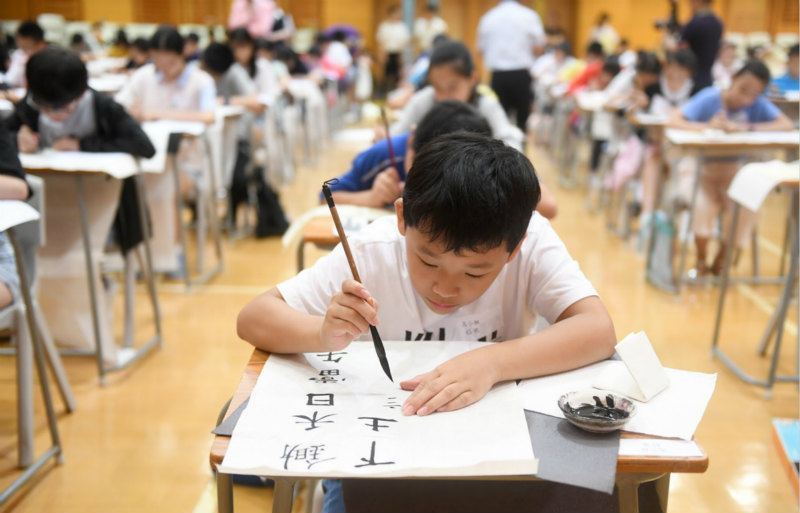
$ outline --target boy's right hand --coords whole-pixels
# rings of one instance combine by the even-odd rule
[[[404,182],[401,182],[397,171],[393,166],[378,174],[373,182],[371,189],[371,193],[373,206],[380,208],[388,204],[392,204],[402,193]]]
[[[22,153],[34,153],[38,151],[39,147],[39,135],[31,130],[27,125],[23,125],[20,129],[17,134],[18,151]]]
[[[320,340],[323,346],[331,350],[340,350],[346,347],[356,337],[369,330],[370,325],[378,326],[380,322],[377,314],[378,304],[363,285],[355,280],[351,279],[343,282],[341,291],[334,295],[326,312],[320,332]]]

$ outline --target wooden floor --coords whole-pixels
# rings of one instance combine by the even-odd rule
[[[226,273],[187,294],[179,282],[166,282],[158,285],[164,319],[165,347],[132,368],[112,376],[107,387],[100,387],[93,359],[67,356],[64,362],[77,397],[78,411],[58,416],[66,463],[48,468],[0,511],[80,513],[103,512],[214,512],[215,496],[207,457],[218,412],[234,390],[251,348],[235,336],[235,319],[240,308],[256,294],[295,274],[294,248],[284,250],[279,239],[246,239],[225,244]],[[673,475],[669,505],[673,512],[796,512],[797,503],[770,437],[770,422],[773,417],[798,417],[798,386],[779,384],[769,399],[761,389],[744,384],[708,355],[718,290],[710,286],[689,288],[678,298],[655,289],[644,281],[644,261],[632,245],[609,234],[600,216],[587,213],[581,192],[556,187],[555,169],[544,152],[535,147],[530,155],[541,176],[555,191],[560,207],[554,226],[601,295],[613,317],[619,339],[634,330],[645,330],[666,366],[718,374],[716,391],[696,435],[710,456],[710,469],[703,475]],[[775,286],[737,286],[730,293],[722,339],[725,348],[752,373],[766,374],[767,360],[755,357],[754,348],[780,290]],[[314,205],[321,180],[344,171],[362,143],[336,142],[324,151],[316,166],[302,166],[294,183],[281,192],[287,211],[295,216]],[[0,358],[0,487],[17,477],[14,368],[11,356]],[[780,247],[786,198],[776,197],[762,217],[760,245],[764,270],[774,269]],[[238,512],[268,511],[272,489],[236,487],[236,503]],[[788,324],[780,371],[793,373],[796,363],[797,309],[794,305]],[[41,406],[37,403],[37,450],[41,452],[49,440]],[[148,311],[141,307],[140,336],[150,326]],[[321,253],[312,249],[306,253],[309,261]]]

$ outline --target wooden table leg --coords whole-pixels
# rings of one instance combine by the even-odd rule
[[[225,474],[217,471],[216,474],[217,499],[218,509],[218,513],[233,513],[233,476],[230,474]]]
[[[660,509],[659,513],[666,513],[667,502],[669,486],[669,473],[663,474],[619,473],[615,476],[619,502],[619,509],[620,513],[638,513],[643,510],[649,513]],[[644,505],[644,510],[641,509],[639,499],[639,488],[640,484],[649,482],[654,481],[657,504],[648,504]]]
[[[290,513],[292,509],[294,494],[294,488],[296,480],[289,478],[275,478],[275,480],[272,513]]]

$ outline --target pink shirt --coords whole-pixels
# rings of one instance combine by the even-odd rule
[[[236,0],[232,3],[227,27],[231,30],[242,27],[245,27],[253,38],[265,37],[270,34],[274,22],[273,17],[273,13],[275,9],[275,4],[273,0]]]

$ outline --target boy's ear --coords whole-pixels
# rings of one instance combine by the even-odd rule
[[[527,235],[527,233],[522,235],[524,236],[520,239],[520,240],[507,259],[506,263],[510,263],[515,257],[519,251]]]
[[[398,231],[399,231],[401,235],[405,236],[405,224],[403,214],[403,198],[398,198],[394,203],[396,214]]]

